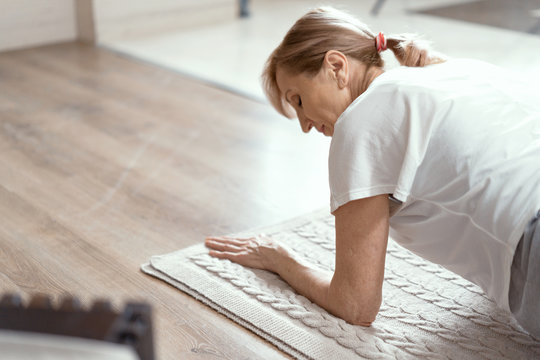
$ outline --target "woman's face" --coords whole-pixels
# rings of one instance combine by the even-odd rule
[[[330,76],[331,72],[326,71],[324,67],[314,76],[303,74],[292,75],[284,69],[278,68],[276,74],[277,85],[287,101],[295,110],[301,126],[302,130],[307,133],[313,128],[327,136],[332,136],[334,131],[334,126],[338,118],[350,104],[350,93],[342,87],[339,87],[336,79]]]

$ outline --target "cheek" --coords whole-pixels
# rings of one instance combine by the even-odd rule
[[[321,97],[315,102],[314,103],[313,111],[314,115],[316,115],[318,119],[323,121],[327,121],[333,116],[332,107],[332,103],[330,99],[325,97]]]
[[[337,100],[333,89],[324,88],[326,89],[321,89],[321,91],[317,92],[316,96],[313,100],[317,107],[319,111],[318,112],[322,114],[326,114],[332,110],[335,105],[336,100]]]
[[[326,112],[327,104],[327,100],[322,96],[312,96],[307,98],[303,103],[303,110],[305,115],[311,118],[314,117],[319,118]]]

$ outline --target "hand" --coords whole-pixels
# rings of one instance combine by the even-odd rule
[[[210,237],[206,238],[205,245],[210,249],[209,254],[214,257],[222,259],[227,259],[244,266],[276,272],[276,268],[275,264],[280,254],[285,249],[271,238],[263,235],[259,235],[249,238],[238,238],[225,236],[217,237]]]

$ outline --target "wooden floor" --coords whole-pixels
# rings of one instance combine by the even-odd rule
[[[71,43],[0,54],[0,289],[21,294],[45,293],[58,296],[69,292],[88,304],[98,298],[110,299],[118,309],[126,300],[146,301],[153,305],[157,353],[159,359],[277,359],[287,357],[273,346],[179,291],[140,272],[139,266],[153,255],[169,252],[203,241],[205,235],[229,233],[272,224],[326,205],[328,196],[325,174],[326,150],[319,139],[301,134],[298,125],[281,118],[268,106],[205,85],[164,69],[130,60],[102,49]]]

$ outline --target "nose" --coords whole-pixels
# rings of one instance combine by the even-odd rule
[[[300,114],[298,114],[299,121],[303,132],[306,133],[308,133],[312,128],[314,126],[312,121],[306,117]]]

